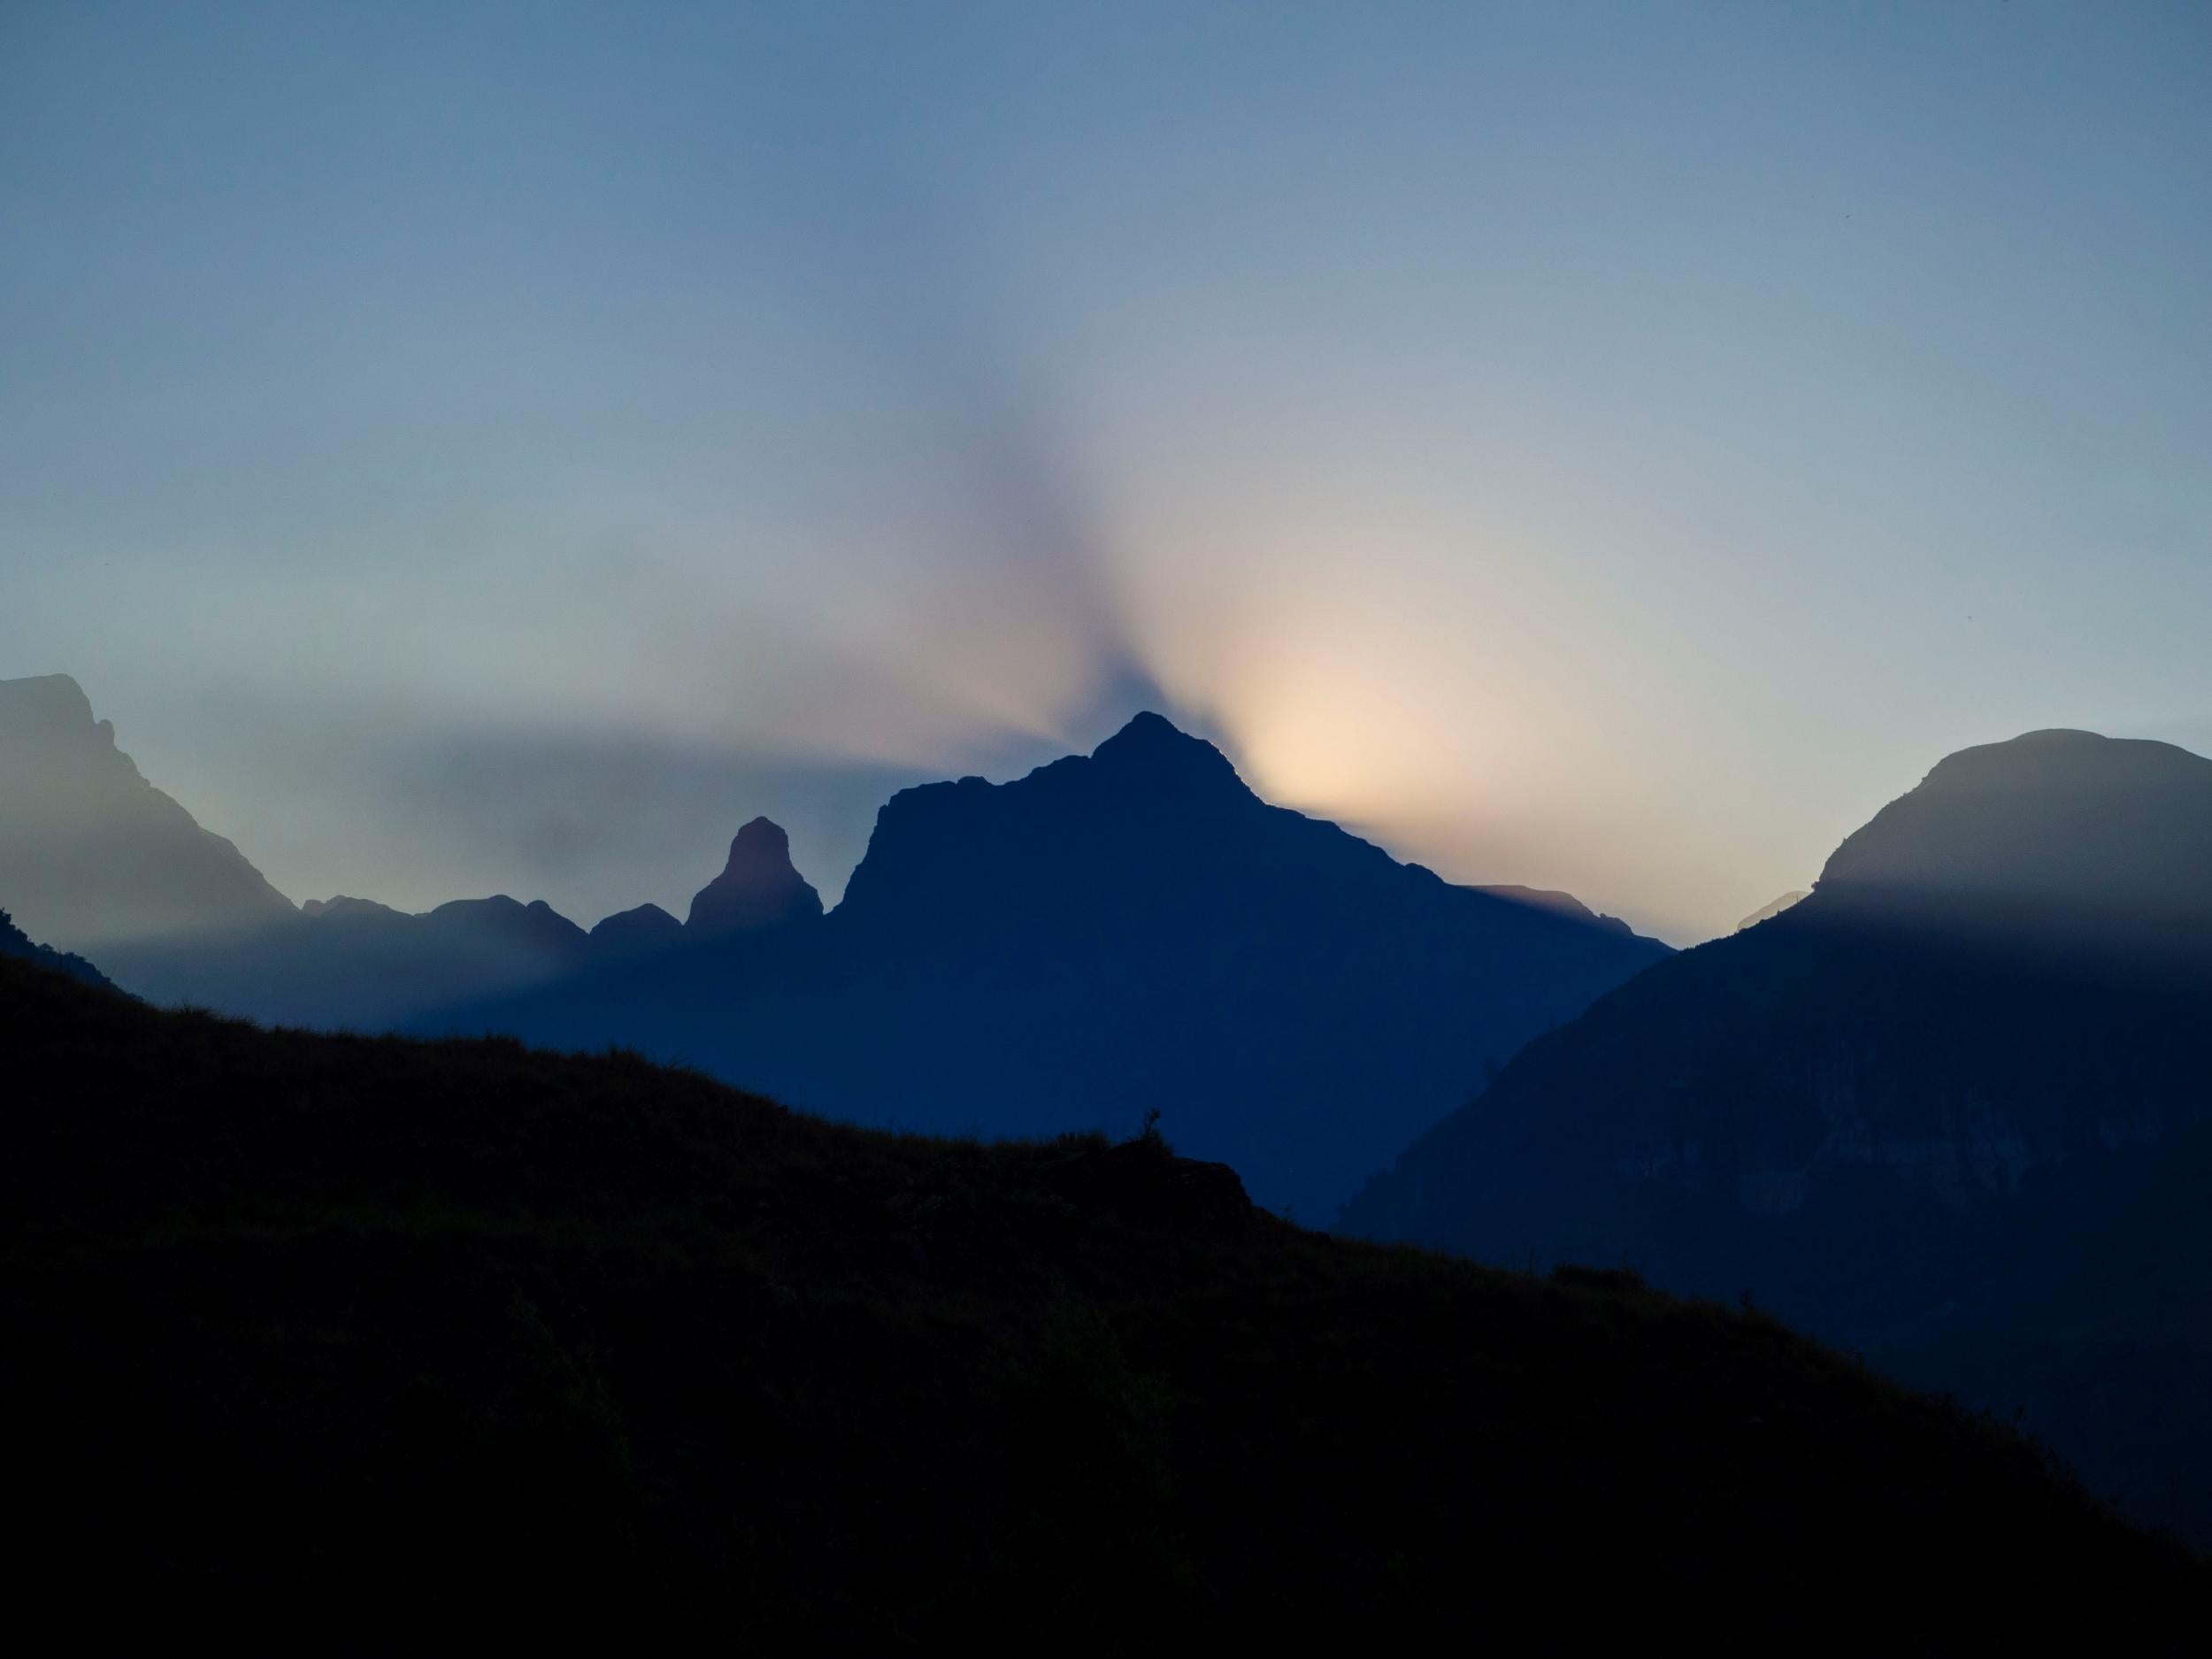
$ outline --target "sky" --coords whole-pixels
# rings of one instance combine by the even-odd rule
[[[649,899],[679,911],[756,812],[785,823],[802,867],[833,898],[892,789],[942,775],[1009,776],[1098,740],[1147,705],[1218,741],[1268,798],[1333,818],[1455,879],[1557,887],[1680,944],[1813,879],[1834,843],[1953,749],[2054,725],[2212,745],[2212,8],[2189,4],[1096,5],[100,5],[0,0],[0,675],[72,672],[145,772],[298,899],[345,892],[415,908],[495,890],[546,899],[581,921]]]

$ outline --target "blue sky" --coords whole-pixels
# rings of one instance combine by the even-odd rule
[[[1144,703],[1217,736],[1271,797],[1342,818],[1456,878],[1563,887],[1677,941],[1704,935],[1813,873],[1833,842],[1954,748],[2057,724],[2212,747],[2212,12],[2198,5],[701,6],[62,6],[13,0],[0,34],[0,673],[74,672],[145,769],[299,897],[347,891],[414,905],[495,889],[547,898],[583,919],[647,898],[679,906],[756,810],[787,822],[802,864],[834,893],[888,788],[953,772],[1005,775],[1102,735]]]

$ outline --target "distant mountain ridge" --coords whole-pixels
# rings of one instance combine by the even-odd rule
[[[356,897],[309,902],[298,914],[250,931],[115,946],[107,953],[125,987],[159,1003],[201,1005],[277,1025],[365,1031],[388,1029],[427,1005],[516,988],[577,971],[595,955],[587,933],[540,900],[526,904],[503,895],[453,902],[417,915]]]
[[[2212,1435],[2197,1404],[2212,1390],[2212,1326],[2199,1312],[2212,1260],[2201,1193],[2212,1187],[2212,762],[2168,745],[2047,731],[1952,756],[1839,846],[1809,897],[1767,921],[1663,963],[1521,1053],[1483,1096],[1432,1127],[1345,1210],[1347,1231],[1451,1248],[1485,1260],[1624,1262],[1670,1288],[1728,1297],[1741,1292],[1827,1339],[1851,1344],[1917,1382],[1954,1386],[2003,1410],[2024,1403],[2035,1425],[2134,1512],[2212,1538]]]
[[[972,777],[903,790],[887,803],[840,906],[818,918],[807,887],[775,928],[687,941],[683,950],[424,1021],[425,1030],[506,1030],[555,1047],[634,1045],[855,1121],[1017,1135],[1132,1126],[1156,1105],[1193,1153],[1233,1164],[1263,1202],[1325,1217],[1410,1135],[1476,1086],[1487,1067],[1668,950],[1567,901],[1455,887],[1331,825],[1261,802],[1215,747],[1146,712],[1086,756],[1069,756],[1003,785]],[[732,861],[765,872],[787,894],[780,832]]]

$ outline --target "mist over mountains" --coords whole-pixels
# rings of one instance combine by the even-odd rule
[[[2202,1296],[2212,1261],[2201,1198],[2212,1187],[2212,762],[2167,745],[2053,730],[1955,754],[1838,848],[1810,895],[1768,920],[1662,963],[1523,1052],[1482,1095],[1423,1136],[1345,1210],[1346,1228],[1504,1263],[1620,1262],[1682,1293],[1752,1299],[1924,1385],[1951,1386],[2001,1412],[2015,1409],[2129,1509],[2212,1538],[2203,1470],[2211,1465],[2212,1329]]]

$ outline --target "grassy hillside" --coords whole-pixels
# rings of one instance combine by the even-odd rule
[[[2208,1588],[2199,1563],[2111,1520],[2008,1431],[1896,1389],[1755,1315],[1672,1301],[1597,1273],[1541,1280],[1297,1231],[1248,1206],[1233,1177],[1143,1140],[990,1147],[856,1133],[632,1058],[554,1059],[498,1042],[416,1043],[275,1033],[150,1009],[15,962],[0,961],[0,1404],[5,1407],[17,1617],[59,1604],[85,1637],[112,1624],[330,1647],[580,1636],[603,1625],[735,1646],[898,1648],[950,1640],[1137,1652],[1196,1637],[1376,1639],[1441,1622],[1475,1641],[1539,1619],[1563,1639],[1613,1620],[1690,1636],[1824,1640],[1859,1625],[1900,1651],[1985,1651],[2008,1631],[2081,1629],[2149,1648]]]

